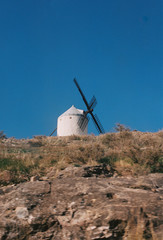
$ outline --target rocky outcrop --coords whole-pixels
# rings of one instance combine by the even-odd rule
[[[135,178],[131,177],[118,177],[111,168],[110,170],[105,166],[97,166],[93,167],[70,167],[62,171],[53,180],[53,170],[44,179],[33,178],[32,181],[0,188],[0,239],[28,239],[32,240],[39,239],[70,240],[110,240],[115,239],[134,240],[148,239],[161,240],[163,235],[163,227],[162,223],[163,219],[162,213],[163,205],[162,201],[163,187],[163,174],[148,174],[150,175]]]

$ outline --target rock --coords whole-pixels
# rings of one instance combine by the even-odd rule
[[[28,211],[26,207],[17,207],[15,211],[16,212],[16,216],[20,219],[26,219],[28,216]]]
[[[112,177],[114,175],[115,171],[115,170],[105,164],[101,165],[93,166],[73,167],[68,167],[60,172],[59,172],[57,176],[58,178],[73,177],[83,177],[87,178],[92,177],[100,178],[105,177]],[[55,174],[53,169],[52,169],[48,176],[50,176],[52,177],[54,173]]]
[[[30,178],[30,182],[39,181],[40,177],[39,179],[39,176],[33,176]]]
[[[70,168],[61,171],[55,179],[48,177],[48,180],[37,181],[22,183],[15,186],[14,185],[0,188],[0,239],[4,239],[8,240],[13,239],[26,239],[33,240],[37,239],[68,240],[107,240],[119,239],[125,240],[154,239],[161,240],[163,233],[163,218],[162,214],[163,204],[163,174],[152,174],[135,178],[131,177],[114,177],[111,169],[106,170],[104,166],[96,166],[92,167]]]
[[[44,181],[36,181],[32,182],[29,182],[23,183],[19,185],[18,186],[18,191],[22,193],[22,194],[31,195],[35,195],[37,196],[48,193],[50,190],[50,184],[48,182]]]

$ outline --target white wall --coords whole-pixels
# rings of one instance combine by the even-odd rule
[[[66,116],[61,116],[58,118],[57,127],[57,136],[62,136],[79,135],[87,135],[88,129],[88,123],[86,126],[84,130],[85,131],[82,131],[78,124],[79,118],[82,116],[80,115],[64,115]]]

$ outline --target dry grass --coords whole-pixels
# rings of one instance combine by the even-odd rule
[[[63,169],[69,165],[78,166],[85,165],[108,164],[114,168],[120,175],[129,175],[127,174],[135,175],[146,174],[150,172],[163,172],[163,131],[161,131],[154,133],[133,131],[133,132],[127,130],[116,133],[109,133],[98,136],[81,136],[59,137],[52,137],[38,136],[31,139],[26,139],[18,140],[13,138],[5,139],[0,139],[0,183],[2,184],[15,183],[28,180],[31,176],[36,175],[42,176],[46,174],[52,166],[57,170]]]

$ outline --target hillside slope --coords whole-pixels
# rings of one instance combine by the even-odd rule
[[[163,217],[162,213],[163,205],[163,132],[151,133],[147,133],[124,131],[123,132],[113,133],[97,136],[46,137],[42,136],[38,136],[31,139],[24,139],[18,140],[14,138],[4,139],[0,139],[0,239],[7,240],[15,239],[26,240],[44,239],[55,240],[128,240],[142,240],[146,239],[161,240],[163,235]]]

